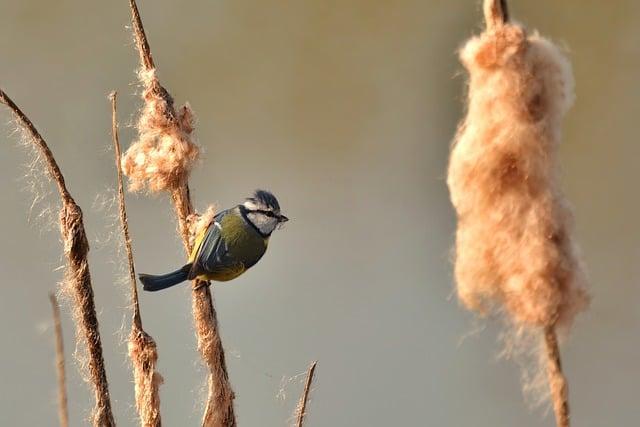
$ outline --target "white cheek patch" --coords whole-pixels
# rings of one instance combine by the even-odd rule
[[[271,234],[278,224],[277,219],[263,214],[257,213],[249,213],[247,216],[250,221],[259,229],[261,233],[266,234]]]

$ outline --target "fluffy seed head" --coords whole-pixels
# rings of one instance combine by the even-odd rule
[[[144,88],[143,96],[145,103],[137,124],[139,139],[131,145],[122,158],[122,169],[129,179],[129,190],[136,191],[146,188],[153,193],[165,190],[172,190],[179,187],[187,182],[189,175],[199,157],[199,148],[192,140],[194,115],[188,104],[174,112],[173,101],[170,96],[159,83],[155,75],[155,70],[140,71],[139,76]]]
[[[466,307],[484,313],[503,308],[517,324],[533,326],[569,325],[577,312],[585,308],[589,300],[585,287],[585,276],[572,235],[572,218],[570,209],[560,189],[556,153],[561,135],[561,119],[573,101],[573,80],[569,62],[553,44],[537,35],[528,36],[519,25],[506,24],[492,28],[468,41],[460,52],[460,58],[470,75],[467,114],[461,123],[452,148],[447,182],[458,217],[455,272],[459,298]]]

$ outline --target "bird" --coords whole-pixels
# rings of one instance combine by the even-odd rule
[[[289,219],[280,212],[280,206],[277,199],[271,192],[264,190],[256,190],[253,195],[234,207],[218,213],[207,227],[197,236],[187,264],[175,271],[162,275],[138,274],[145,291],[155,292],[168,288],[188,280],[217,281],[223,282],[235,279],[257,263],[266,252],[271,234]]]

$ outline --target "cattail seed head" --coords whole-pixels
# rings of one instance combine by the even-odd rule
[[[153,338],[140,329],[134,326],[131,331],[128,341],[128,350],[134,372],[135,393],[136,407],[140,420],[141,426],[148,427],[159,427],[161,423],[160,406],[159,387],[163,382],[163,378],[156,370],[158,355],[157,347]]]
[[[561,135],[561,119],[574,101],[574,85],[569,62],[552,43],[537,35],[528,36],[521,26],[506,23],[490,27],[482,34],[469,40],[461,50],[460,57],[469,74],[467,115],[460,126],[452,148],[447,181],[458,217],[455,272],[459,299],[469,308],[484,313],[504,308],[516,324],[531,326],[569,325],[577,312],[585,308],[589,300],[585,287],[585,276],[572,235],[572,214],[559,186],[557,160],[557,149]]]
[[[145,189],[153,193],[165,190],[171,191],[185,184],[199,157],[199,148],[192,139],[194,116],[189,104],[185,105],[177,111],[174,110],[173,101],[170,96],[159,83],[155,74],[155,69],[139,71],[139,77],[143,87],[144,104],[137,125],[139,137],[128,149],[122,159],[122,169],[129,179],[129,190],[134,191]]]

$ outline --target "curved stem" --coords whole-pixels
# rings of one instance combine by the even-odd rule
[[[57,185],[61,198],[65,201],[73,200],[66,186],[64,177],[52,153],[44,139],[35,127],[31,121],[13,101],[1,88],[0,90],[0,102],[4,104],[9,108],[22,129],[28,133],[31,141],[33,142],[39,151],[44,157],[49,175]]]
[[[48,145],[31,121],[9,97],[5,92],[0,89],[0,102],[8,106],[14,115],[22,130],[28,134],[29,140],[44,157],[49,175],[56,182],[62,201],[59,219],[65,257],[67,261],[65,281],[73,297],[77,338],[82,340],[86,346],[88,379],[93,384],[95,401],[92,421],[94,426],[107,427],[115,426],[111,405],[100,334],[88,261],[89,245],[84,227],[82,211],[76,203],[66,187],[63,175]]]

